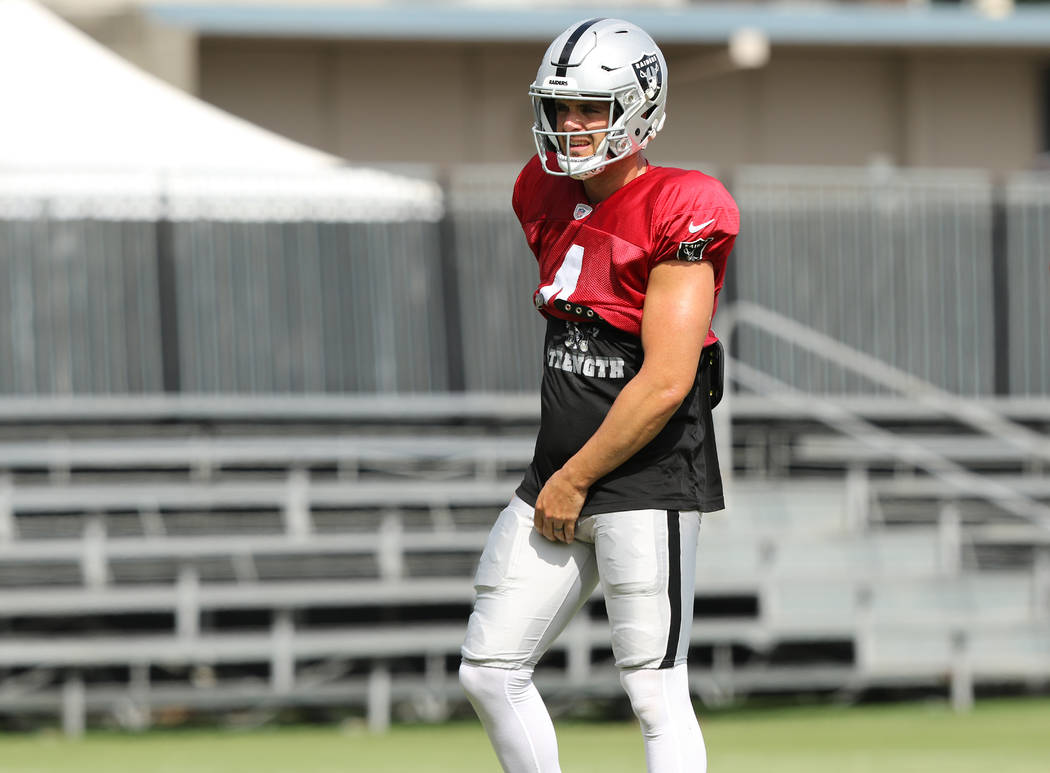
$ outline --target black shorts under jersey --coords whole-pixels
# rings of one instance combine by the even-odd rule
[[[548,316],[544,347],[544,366],[541,390],[541,421],[533,460],[516,494],[532,506],[546,480],[583,446],[600,425],[623,386],[637,373],[644,357],[640,338],[601,322],[570,322]],[[718,391],[717,343],[704,349],[693,388],[659,434],[626,462],[593,484],[580,515],[639,509],[666,509],[716,511],[725,508],[713,431],[711,393]]]

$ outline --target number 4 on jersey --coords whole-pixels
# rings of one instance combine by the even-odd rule
[[[567,301],[575,290],[581,274],[584,249],[581,245],[572,244],[568,250],[551,283],[541,286],[538,291],[544,305],[548,304],[555,299]]]

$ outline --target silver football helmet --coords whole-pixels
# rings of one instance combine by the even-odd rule
[[[606,165],[642,150],[664,125],[667,94],[667,68],[663,54],[649,35],[636,25],[621,20],[596,18],[574,23],[553,41],[545,54],[529,92],[535,109],[534,139],[543,168],[550,174],[585,179],[604,171]],[[597,131],[558,131],[555,104],[556,99],[599,101],[609,103],[608,128]],[[603,135],[593,156],[573,157],[566,152],[571,136]],[[558,170],[547,164],[547,152],[556,153]]]

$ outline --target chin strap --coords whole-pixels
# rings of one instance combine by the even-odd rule
[[[585,171],[577,172],[571,171],[576,167],[583,166],[593,161],[596,157],[596,155],[578,158],[574,157],[569,157],[563,154],[559,153],[557,155],[559,167],[573,179],[582,180],[596,175],[603,171],[606,167],[606,163],[603,163],[599,166]]]
[[[609,155],[624,153],[630,146],[630,139],[621,136],[612,141],[607,145],[606,162],[595,168],[581,173],[573,173],[569,171],[571,167],[565,155],[558,152],[559,165],[572,179],[583,180],[592,177],[606,170],[607,164],[628,157],[627,155],[620,155],[610,160]],[[596,157],[592,155],[581,159],[574,159],[579,163],[587,163]],[[642,150],[643,145],[637,149]]]
[[[603,165],[594,169],[584,172],[576,174],[572,174],[568,175],[573,179],[580,180],[585,180],[593,177],[605,171],[607,165]]]

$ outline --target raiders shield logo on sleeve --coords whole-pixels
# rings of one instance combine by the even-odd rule
[[[681,242],[677,252],[677,259],[692,262],[697,262],[703,259],[703,254],[706,246],[714,240],[714,237],[708,237],[689,242]]]

